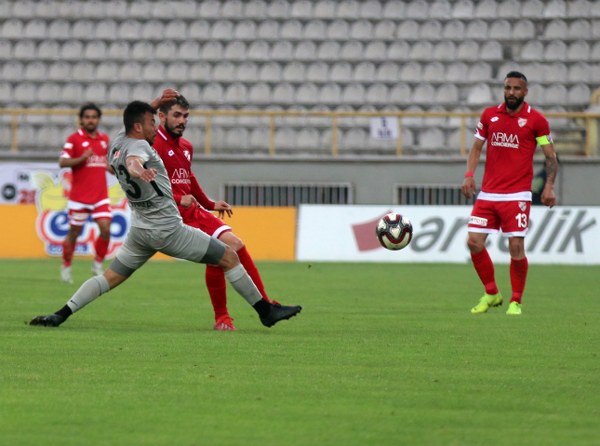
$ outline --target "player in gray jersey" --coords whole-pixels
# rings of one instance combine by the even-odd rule
[[[128,199],[132,212],[131,228],[115,259],[103,275],[93,277],[85,282],[81,286],[62,308],[53,314],[38,316],[32,319],[30,325],[58,327],[71,315],[101,295],[121,284],[157,252],[199,263],[215,264],[223,268],[226,278],[237,292],[256,310],[263,325],[270,327],[281,320],[291,318],[301,311],[301,306],[284,306],[264,300],[256,286],[242,265],[233,249],[198,229],[185,225],[176,206],[167,172],[161,159],[152,147],[156,131],[155,112],[160,105],[174,101],[179,92],[169,88],[150,104],[139,101],[130,102],[124,112],[124,130],[112,142],[109,153],[109,161]]]

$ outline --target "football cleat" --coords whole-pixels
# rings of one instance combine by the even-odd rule
[[[98,276],[98,275],[102,275],[104,271],[103,264],[102,262],[98,262],[94,261],[92,265],[91,270],[92,274]]]
[[[511,301],[507,310],[506,314],[509,315],[521,315],[522,313],[521,308],[521,304],[515,301]]]
[[[261,323],[267,327],[271,327],[281,320],[285,320],[289,319],[297,314],[302,310],[302,306],[284,306],[280,304],[271,303],[270,310],[268,314],[264,316],[260,316]]]
[[[71,273],[71,268],[72,267],[68,266],[61,265],[61,278],[62,282],[69,284],[73,284],[73,281]]]
[[[486,293],[481,297],[479,302],[476,306],[471,309],[471,314],[481,314],[487,312],[490,307],[496,307],[502,305],[503,299],[501,294],[499,293],[495,295],[490,295]]]
[[[37,316],[30,321],[29,325],[40,326],[53,327],[57,327],[65,321],[64,317],[57,314],[52,314],[48,315]]]
[[[216,319],[216,322],[213,328],[214,330],[219,331],[235,331],[236,329],[233,323],[233,319],[227,314],[227,315],[220,316],[220,317]]]

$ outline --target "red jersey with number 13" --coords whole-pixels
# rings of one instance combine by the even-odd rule
[[[527,102],[523,102],[523,106],[517,114],[511,115],[507,112],[505,103],[495,107],[486,108],[482,114],[475,133],[475,137],[481,140],[487,140],[485,169],[481,188],[482,192],[497,194],[506,194],[530,191],[533,177],[533,157],[538,143],[536,138],[546,136],[551,143],[550,129],[548,122],[542,114],[530,106]]]
[[[96,137],[92,137],[84,130],[80,128],[78,131],[70,135],[64,144],[63,149],[60,155],[61,158],[76,158],[80,157],[89,149],[93,149],[93,155],[87,158],[85,162],[72,167],[72,183],[69,198],[72,201],[88,204],[96,204],[103,200],[108,199],[108,194],[106,177],[107,167],[107,154],[109,139],[106,134],[99,132],[96,133]]]

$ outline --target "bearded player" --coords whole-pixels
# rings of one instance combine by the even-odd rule
[[[109,139],[107,135],[97,130],[102,113],[99,107],[92,103],[86,103],[80,109],[79,115],[81,127],[66,140],[59,158],[59,167],[72,169],[72,182],[68,201],[69,231],[63,243],[63,247],[61,271],[61,281],[72,284],[71,266],[77,239],[90,216],[98,226],[100,232],[94,243],[95,256],[92,268],[92,274],[99,275],[103,273],[103,261],[107,253],[110,239],[110,227],[112,219],[109,201],[106,177],[106,171],[113,172],[107,162],[107,154]]]
[[[501,230],[504,237],[508,237],[510,260],[510,277],[512,292],[507,315],[521,315],[521,302],[528,271],[528,262],[525,251],[524,241],[529,225],[529,216],[532,198],[533,158],[538,144],[544,154],[547,179],[540,199],[545,206],[552,207],[557,203],[553,187],[558,170],[558,164],[548,122],[544,116],[524,101],[528,91],[527,78],[520,72],[510,71],[504,81],[504,103],[484,110],[476,129],[474,142],[467,159],[467,169],[462,187],[463,194],[468,198],[472,197],[476,188],[474,173],[479,162],[483,147],[487,140],[486,158],[482,185],[468,223],[468,245],[474,267],[484,287],[485,291],[478,304],[470,310],[472,314],[486,313],[489,308],[501,305],[503,300],[495,281],[494,266],[485,246],[486,237]]]
[[[174,103],[164,104],[159,109],[160,123],[153,146],[163,160],[171,182],[174,198],[185,224],[198,228],[234,249],[244,267],[266,301],[271,302],[267,294],[259,272],[243,241],[233,233],[232,228],[220,220],[226,215],[230,217],[233,213],[232,208],[227,202],[220,200],[213,201],[204,192],[191,169],[193,154],[192,144],[182,136],[186,128],[189,117],[189,102],[180,94]],[[215,315],[214,329],[220,331],[233,331],[235,327],[227,308],[226,283],[223,270],[219,266],[206,264],[205,278]],[[209,211],[218,211],[218,217]]]

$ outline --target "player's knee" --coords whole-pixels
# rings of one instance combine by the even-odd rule
[[[233,248],[226,244],[226,248],[223,256],[219,262],[218,265],[226,271],[234,267],[239,264],[239,259],[236,253]]]
[[[471,253],[472,252],[479,252],[483,250],[484,246],[484,242],[481,241],[477,239],[469,237],[467,240],[467,245]]]
[[[232,232],[224,232],[220,238],[220,240],[230,247],[236,252],[240,250],[244,245],[243,241]]]

